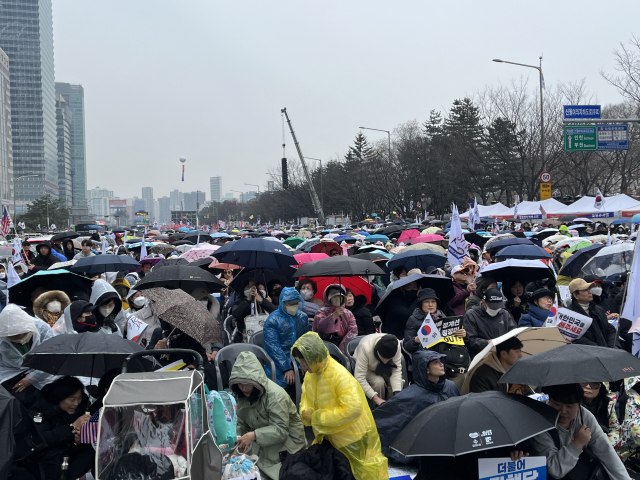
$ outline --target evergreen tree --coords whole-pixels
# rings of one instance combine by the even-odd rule
[[[68,225],[69,211],[65,204],[64,200],[58,199],[52,200],[49,194],[48,194],[27,204],[27,213],[18,216],[15,222],[24,222],[30,228],[36,228],[39,224],[43,230],[47,228],[52,224],[55,224],[57,228],[62,228]],[[47,215],[49,219],[49,223],[47,226]]]

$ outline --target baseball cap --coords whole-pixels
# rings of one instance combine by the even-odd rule
[[[594,283],[589,283],[584,280],[585,279],[580,278],[576,278],[569,283],[569,290],[571,294],[572,294],[577,291],[582,290],[586,290],[590,289],[593,284]]]
[[[464,267],[463,265],[456,265],[458,266],[454,266],[451,270],[451,275],[458,273],[468,274],[469,272],[468,267]]]
[[[505,304],[503,295],[501,291],[495,288],[491,288],[486,290],[483,296],[483,300],[487,303],[488,307],[492,309],[496,309],[505,308]]]

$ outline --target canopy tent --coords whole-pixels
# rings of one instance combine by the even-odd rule
[[[570,214],[595,219],[620,218],[622,215],[622,211],[631,209],[638,206],[638,201],[624,194],[619,194],[614,196],[604,197],[604,203],[603,207],[599,209],[594,207],[595,201],[595,197],[586,196],[581,198],[569,205],[558,211],[554,211],[552,215],[548,215],[548,218],[558,218],[564,215]]]
[[[555,213],[567,206],[552,198],[542,201],[524,201],[518,204],[518,219],[523,221],[530,220],[543,220],[543,215],[540,209],[541,206],[547,214],[548,218],[552,218],[549,214]],[[509,208],[505,207],[503,210],[494,212],[493,217],[499,220],[509,219],[514,217],[514,207]]]
[[[508,207],[499,202],[495,204],[486,206],[484,205],[478,205],[478,210],[481,218],[490,217],[496,212],[503,210]],[[468,220],[469,216],[469,211],[468,211],[460,215],[460,220]]]
[[[640,204],[637,204],[625,210],[621,210],[621,216],[624,218],[630,218],[637,214],[640,214]],[[606,202],[605,205],[606,207]]]

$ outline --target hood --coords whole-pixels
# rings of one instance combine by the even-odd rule
[[[567,226],[566,225],[562,225],[559,227],[559,231],[566,232],[568,233],[569,231]]]
[[[328,286],[327,286],[323,295],[323,306],[326,307],[333,307],[333,306],[329,301],[327,295],[328,297],[328,291],[333,288],[337,288],[341,290],[345,296],[346,294],[346,290],[344,286],[339,284],[332,284]]]
[[[117,286],[124,286],[128,289],[131,289],[131,285],[130,285],[129,281],[124,278],[118,278],[111,283],[111,284],[114,288]]]
[[[284,303],[295,299],[299,299],[298,308],[298,312],[301,312],[304,306],[305,302],[302,298],[298,291],[294,288],[290,287],[284,287],[279,297],[279,301],[278,310],[281,314],[285,315],[289,315],[284,309]]]
[[[316,332],[307,332],[298,339],[294,344],[292,348],[297,348],[300,352],[311,369],[312,373],[316,373],[324,367],[329,357],[329,351],[320,337]]]
[[[631,390],[636,384],[640,383],[640,376],[635,376],[637,377],[630,377],[623,379],[624,383],[624,390],[627,391]]]
[[[63,250],[69,252],[74,252],[74,245],[72,240],[68,239],[67,239],[62,242]]]
[[[94,311],[97,317],[101,317],[97,308],[113,299],[115,302],[115,308],[110,316],[114,317],[119,313],[122,308],[122,302],[120,297],[111,284],[102,279],[94,280],[90,298],[90,302],[96,307]]]
[[[43,241],[36,246],[36,250],[39,255],[41,255],[40,251],[42,246],[48,246],[50,250],[49,254],[48,256],[52,255],[51,250],[52,252],[52,246],[50,242],[48,241]]]
[[[427,371],[428,363],[439,358],[445,363],[444,358],[447,356],[431,350],[419,350],[414,353],[412,357],[414,382],[423,388],[430,390],[442,390],[444,383],[445,375],[442,376],[438,384],[434,384],[428,380]]]
[[[34,313],[38,318],[43,319],[44,309],[47,304],[52,301],[56,300],[61,303],[61,312],[65,310],[69,306],[71,302],[67,294],[64,292],[57,290],[53,290],[44,293],[38,297],[36,299],[33,304]]]
[[[255,355],[255,354],[249,351],[244,351],[239,354],[232,368],[229,381],[229,385],[244,383],[251,383],[262,392],[266,390],[268,382],[264,369]]]
[[[23,334],[30,332],[36,334],[37,330],[35,319],[22,310],[18,305],[12,304],[8,304],[0,313],[0,338],[9,341],[6,337]]]

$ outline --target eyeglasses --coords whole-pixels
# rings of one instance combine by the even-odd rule
[[[578,384],[583,388],[586,388],[587,386],[590,388],[594,390],[600,388],[602,384],[601,382],[590,382],[588,383],[582,383]]]

